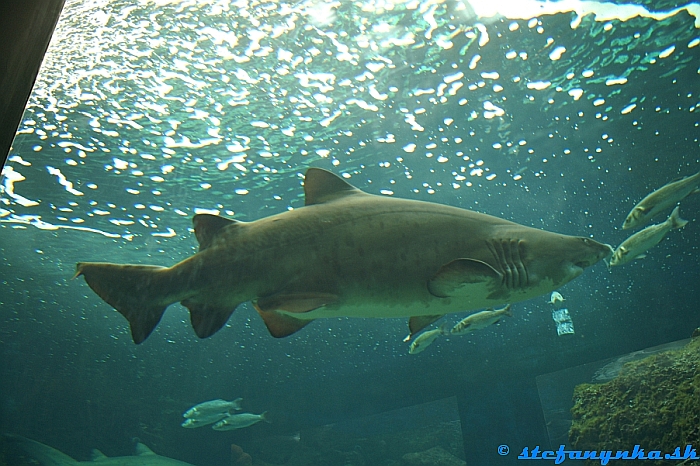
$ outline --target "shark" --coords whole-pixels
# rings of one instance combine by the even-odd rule
[[[158,455],[141,443],[136,443],[136,451],[134,456],[116,457],[108,457],[98,450],[92,450],[92,461],[78,461],[58,450],[37,441],[17,435],[4,434],[10,443],[15,445],[43,466],[166,466],[194,466],[189,463]]]
[[[193,217],[194,233],[200,247],[196,254],[170,267],[96,262],[78,262],[74,278],[82,275],[91,289],[128,320],[134,343],[140,344],[151,334],[169,305],[179,302],[189,310],[192,327],[200,339],[216,334],[240,304],[251,301],[273,337],[287,337],[316,319],[338,317],[409,318],[410,337],[445,314],[482,309],[529,299],[551,292],[582,274],[584,269],[611,255],[614,248],[587,237],[569,236],[526,226],[485,214],[442,204],[366,193],[332,172],[310,167],[304,177],[305,206],[248,222],[210,214],[198,214]]]

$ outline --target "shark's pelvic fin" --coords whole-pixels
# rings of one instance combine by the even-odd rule
[[[271,335],[276,338],[282,338],[291,335],[295,333],[313,321],[313,319],[308,320],[304,320],[276,311],[263,311],[254,303],[254,307],[261,317]]]
[[[306,293],[281,293],[257,299],[253,304],[255,308],[265,323],[271,335],[277,338],[285,337],[291,335],[310,323],[314,319],[300,319],[286,313],[302,314],[332,303],[338,300],[336,295],[325,293],[308,292]],[[278,311],[285,311],[285,313]]]
[[[331,304],[337,301],[338,297],[335,294],[315,292],[298,293],[282,293],[260,298],[256,302],[256,307],[263,311],[284,311],[292,313],[305,313],[326,305]]]

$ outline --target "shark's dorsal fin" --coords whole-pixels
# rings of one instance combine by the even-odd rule
[[[108,459],[108,457],[101,452],[101,451],[97,449],[93,449],[91,452],[91,459],[93,462],[98,461],[102,461]]]
[[[219,234],[223,228],[233,225],[238,225],[242,223],[236,220],[225,218],[217,215],[205,214],[198,214],[193,217],[193,222],[195,234],[200,246],[199,251],[202,251],[208,248]]]
[[[366,195],[361,191],[333,173],[319,168],[310,168],[306,171],[304,184],[305,200],[305,206],[325,203],[347,196],[361,194]]]
[[[157,456],[150,448],[145,445],[141,443],[137,443],[136,446],[135,455],[138,456],[152,455]]]

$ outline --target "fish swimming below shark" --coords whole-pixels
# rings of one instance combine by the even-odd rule
[[[189,463],[158,455],[141,443],[137,443],[135,456],[107,457],[98,450],[92,450],[92,461],[78,461],[58,450],[34,440],[15,435],[4,434],[6,439],[25,453],[33,460],[44,466],[160,466],[194,466]]]
[[[365,193],[329,171],[309,167],[304,180],[305,206],[247,223],[210,214],[198,214],[192,219],[200,251],[172,267],[91,262],[78,262],[75,277],[83,275],[90,288],[128,319],[134,343],[141,343],[151,334],[169,305],[179,302],[189,310],[191,323],[197,335],[203,339],[219,331],[239,304],[251,301],[274,338],[291,335],[317,318],[344,317],[409,317],[410,336],[446,314],[480,309],[530,299],[550,292],[579,276],[584,269],[611,255],[612,247],[585,237],[569,236],[540,230],[481,213],[440,204]]]

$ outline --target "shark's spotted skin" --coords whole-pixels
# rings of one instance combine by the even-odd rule
[[[318,317],[409,317],[412,334],[446,313],[467,311],[525,300],[553,291],[582,273],[583,269],[610,255],[613,248],[584,237],[573,237],[535,229],[476,212],[438,204],[366,194],[327,170],[309,168],[304,185],[306,206],[248,223],[211,215],[195,215],[193,222],[200,249],[197,254],[171,267],[163,267],[83,262],[78,264],[76,276],[83,275],[91,288],[129,320],[134,341],[139,344],[149,336],[168,305],[179,302],[189,309],[192,324],[198,336],[205,338],[219,330],[239,304],[251,300],[274,337],[291,335]]]

